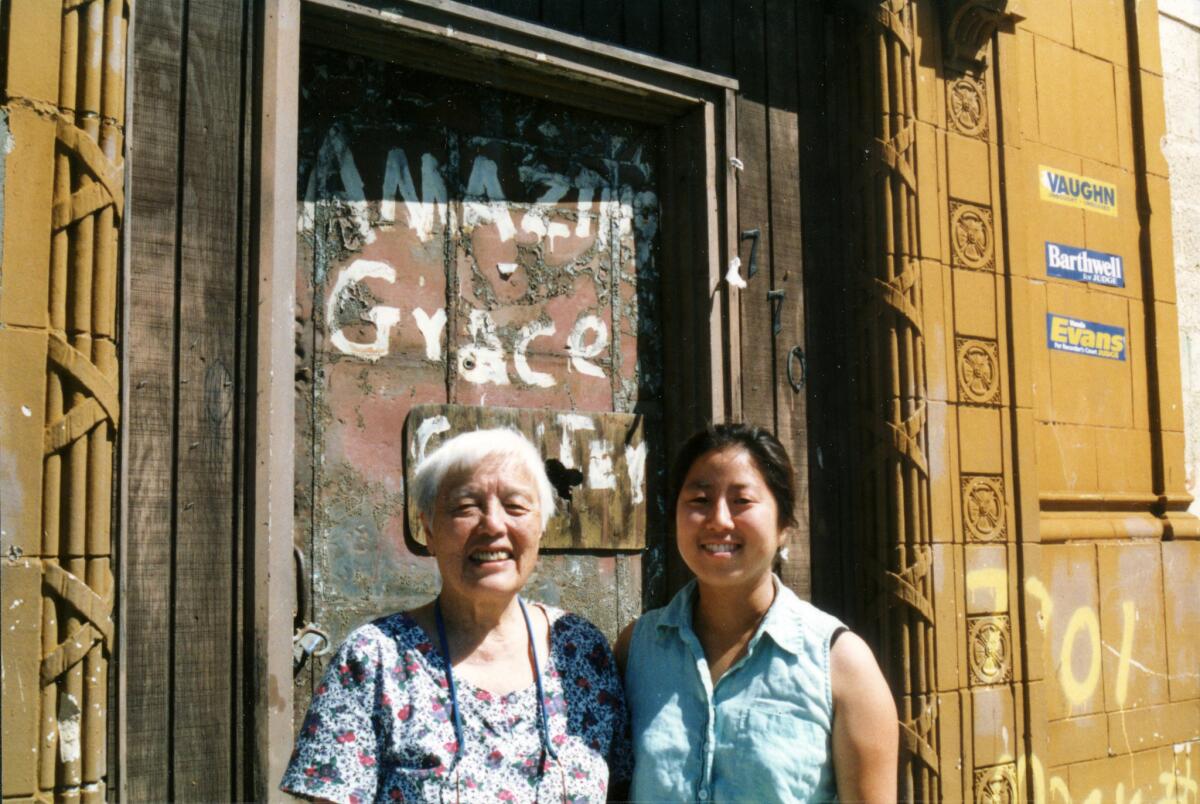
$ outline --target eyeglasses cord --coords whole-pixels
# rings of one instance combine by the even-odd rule
[[[455,753],[447,773],[455,772],[464,750],[464,736],[456,686],[439,595],[434,604],[435,622],[445,669],[452,713],[452,719],[455,735]],[[546,712],[544,690],[541,667],[531,622],[527,607],[523,599],[518,596],[518,601],[526,626],[534,671],[539,724],[539,736],[543,751],[558,764],[563,786],[563,799],[566,800],[565,775],[549,736],[548,716]]]

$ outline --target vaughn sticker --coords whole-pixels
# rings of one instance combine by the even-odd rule
[[[1042,200],[1082,209],[1088,210],[1115,217],[1118,213],[1117,187],[1113,184],[1085,177],[1051,167],[1039,165],[1039,192]]]
[[[1118,255],[1078,248],[1047,241],[1045,245],[1046,271],[1048,275],[1082,282],[1087,282],[1114,287],[1125,287],[1123,259]]]
[[[1047,313],[1047,345],[1051,349],[1107,359],[1124,361],[1127,348],[1127,336],[1123,328],[1078,319],[1053,313]]]

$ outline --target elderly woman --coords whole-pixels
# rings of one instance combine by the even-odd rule
[[[414,493],[429,551],[435,557],[443,585],[437,597],[419,608],[386,616],[352,632],[336,654],[316,690],[281,788],[303,797],[334,801],[604,801],[610,780],[621,782],[628,776],[624,700],[612,655],[604,636],[586,620],[551,607],[525,601],[518,595],[535,568],[541,535],[554,510],[556,497],[535,447],[516,431],[500,429],[464,433],[448,440],[417,467]]]

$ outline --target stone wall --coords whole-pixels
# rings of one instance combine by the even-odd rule
[[[1195,496],[1200,477],[1200,0],[1159,0],[1159,21],[1163,63],[1166,128],[1162,149],[1169,166],[1176,277],[1179,305],[1182,382],[1186,432],[1187,488]],[[1200,504],[1193,502],[1192,511],[1200,510]]]

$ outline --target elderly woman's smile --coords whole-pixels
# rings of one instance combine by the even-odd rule
[[[494,563],[512,559],[512,553],[507,550],[492,550],[488,551],[480,550],[470,554],[470,560],[478,564]]]
[[[501,456],[492,456],[462,471],[449,474],[442,482],[434,507],[433,521],[425,523],[429,550],[436,557],[444,585],[454,592],[468,596],[492,593],[514,593],[522,587],[536,564],[543,520],[536,480],[525,465]]]

